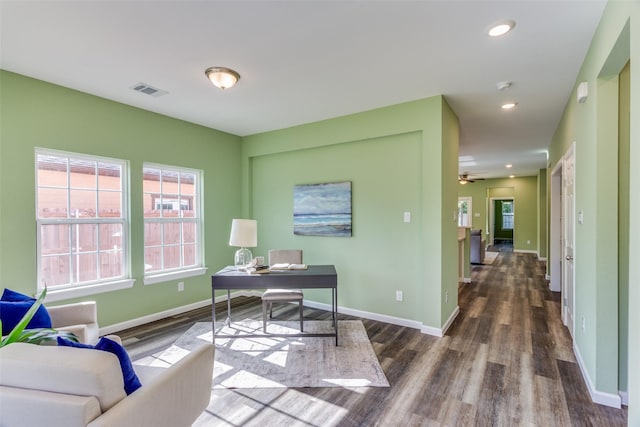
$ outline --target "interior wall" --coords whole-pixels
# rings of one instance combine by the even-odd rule
[[[576,299],[575,316],[579,325],[584,319],[585,329],[579,328],[575,335],[575,350],[596,398],[613,405],[619,400],[618,393],[621,382],[619,378],[618,329],[619,319],[617,233],[611,233],[618,223],[617,211],[618,203],[617,134],[612,134],[611,125],[617,127],[617,96],[611,96],[613,81],[630,58],[632,41],[637,35],[637,25],[634,20],[640,19],[634,2],[612,2],[608,3],[576,80],[575,85],[549,149],[550,165],[555,164],[570,145],[575,141],[576,201],[576,214],[582,213],[584,220],[581,225],[576,219],[576,248],[575,257]],[[576,102],[576,88],[581,81],[589,84],[589,97],[584,104]],[[633,286],[629,286],[629,298],[633,300]],[[634,194],[634,182],[631,178],[630,193]],[[631,147],[633,143],[634,128],[631,124]],[[631,111],[635,102],[632,94]],[[629,397],[633,396],[630,384]],[[630,410],[630,426],[633,418]],[[630,359],[633,350],[630,345]],[[634,80],[632,71],[631,86]]]
[[[0,240],[0,284],[28,294],[36,293],[36,252],[34,147],[40,147],[128,160],[130,164],[130,236],[132,275],[135,280],[134,288],[93,295],[82,300],[93,299],[98,303],[99,324],[103,327],[211,298],[210,274],[231,262],[234,250],[227,245],[231,219],[240,212],[240,138],[235,136],[142,110],[5,71],[0,71],[2,124],[0,130]],[[204,217],[205,265],[210,269],[206,275],[179,280],[185,282],[185,290],[179,293],[176,281],[143,286],[144,261],[142,187],[142,162],[149,162],[204,170]]]
[[[538,181],[537,186],[538,212],[537,224],[538,248],[538,256],[543,259],[547,258],[548,219],[547,216],[547,193],[548,189],[547,180],[547,169],[541,169],[537,176]]]
[[[628,63],[619,75],[619,84],[618,99],[619,103],[618,126],[619,132],[618,166],[619,170],[618,177],[618,278],[619,285],[618,294],[619,317],[618,321],[619,335],[619,346],[618,350],[619,360],[619,390],[628,392],[628,346],[627,339],[629,332],[629,248],[630,239],[629,222],[630,222],[629,209],[630,139],[630,63]]]
[[[527,251],[536,251],[538,244],[537,227],[538,207],[537,188],[538,177],[522,177],[498,179],[490,179],[478,181],[464,185],[458,185],[458,197],[472,197],[473,212],[472,219],[472,229],[482,229],[485,236],[488,231],[489,213],[489,198],[494,197],[505,197],[514,199],[515,216],[514,225],[514,250]]]
[[[243,205],[245,214],[258,220],[258,247],[254,253],[266,254],[272,248],[303,248],[306,263],[333,263],[338,271],[339,305],[351,309],[404,319],[439,329],[457,308],[457,226],[453,216],[457,209],[457,119],[441,96],[422,100],[282,130],[249,136],[243,139],[243,174],[248,196]],[[292,193],[294,184],[352,181],[353,236],[349,238],[302,236],[292,235]],[[317,302],[327,302],[327,297],[318,292],[309,291],[304,294]],[[404,302],[395,301],[395,290],[404,291]],[[411,212],[411,223],[403,222],[404,212]]]

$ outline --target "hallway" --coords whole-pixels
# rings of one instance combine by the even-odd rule
[[[458,348],[470,359],[467,363],[477,369],[484,369],[484,392],[490,394],[482,399],[488,404],[484,409],[490,412],[493,425],[512,425],[523,424],[569,426],[626,426],[627,408],[620,410],[592,403],[573,352],[569,332],[562,324],[560,317],[560,294],[548,291],[544,263],[537,261],[535,255],[502,251],[492,265],[472,266],[472,284],[460,285],[459,301],[461,314],[448,333],[453,338],[451,347],[455,348],[456,340],[465,343]]]

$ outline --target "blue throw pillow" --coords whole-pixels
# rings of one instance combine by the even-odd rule
[[[7,335],[19,322],[36,300],[36,299],[27,295],[5,288],[0,299],[0,318],[2,321],[2,335]],[[41,328],[52,328],[51,318],[45,307],[41,305],[28,324],[26,329]]]
[[[78,343],[59,337],[57,339],[59,346],[66,346],[80,348],[95,349],[109,352],[117,356],[121,367],[124,381],[124,388],[127,395],[129,395],[142,386],[142,385],[134,370],[130,359],[124,347],[114,341],[104,337],[101,338],[98,343],[94,346],[87,344]]]

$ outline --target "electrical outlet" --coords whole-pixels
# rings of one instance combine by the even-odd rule
[[[184,291],[184,282],[179,282],[178,285],[178,291],[180,292]]]
[[[445,303],[448,303],[448,291],[445,291]]]
[[[527,245],[530,245],[531,243],[531,241],[529,240],[527,240]]]
[[[586,330],[586,320],[584,316],[582,316],[582,322],[581,327],[583,334]]]
[[[396,301],[401,302],[403,301],[403,291],[399,290],[397,290],[396,293]]]

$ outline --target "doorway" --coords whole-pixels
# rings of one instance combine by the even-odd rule
[[[489,205],[490,209],[489,218],[489,240],[491,246],[504,244],[513,246],[515,225],[515,209],[513,197],[491,197]]]
[[[568,329],[573,338],[575,327],[574,316],[575,292],[574,262],[575,228],[574,220],[575,216],[575,141],[552,170],[551,179],[550,235],[550,255],[549,259],[550,291],[561,292],[562,310],[561,315],[563,323]]]

